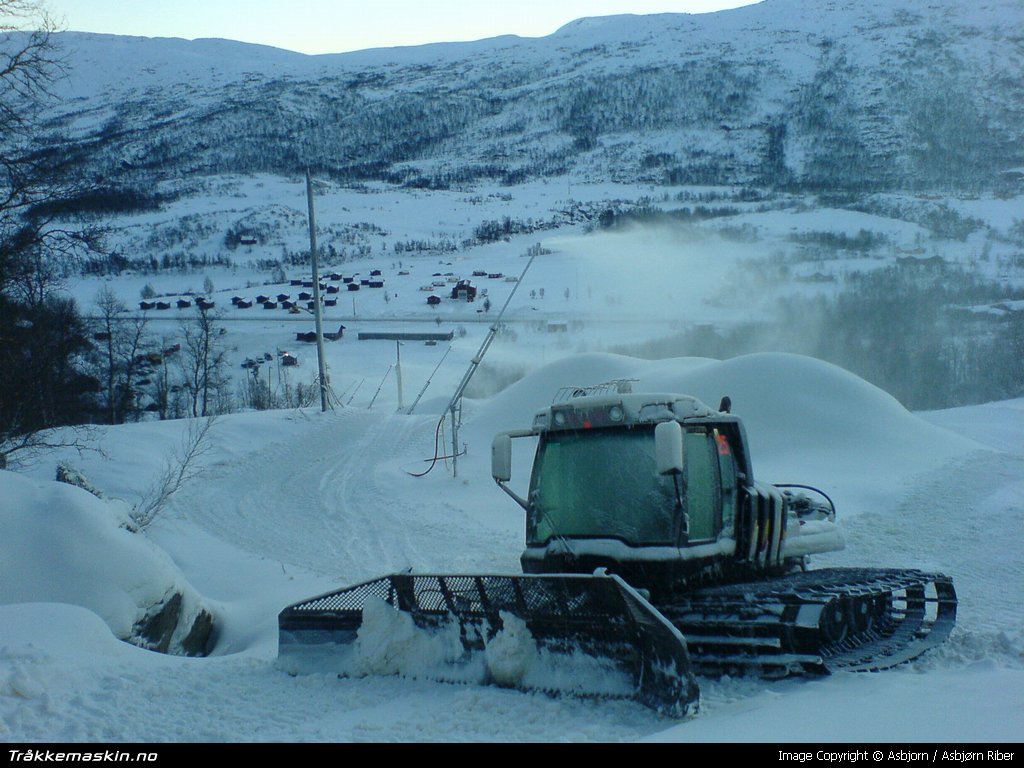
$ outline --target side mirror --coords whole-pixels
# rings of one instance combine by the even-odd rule
[[[511,478],[512,450],[512,437],[507,433],[502,433],[495,436],[492,442],[492,477],[499,482],[508,482]]]
[[[660,475],[682,474],[684,467],[684,450],[683,431],[680,424],[675,421],[666,421],[657,424],[655,428],[655,446],[657,470]]]

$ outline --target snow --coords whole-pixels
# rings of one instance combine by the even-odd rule
[[[724,189],[656,187],[566,178],[429,193],[372,183],[355,190],[321,181],[316,201],[322,241],[365,245],[366,255],[321,266],[347,274],[384,268],[388,295],[363,289],[326,313],[325,328],[347,325],[345,339],[325,346],[338,407],[326,414],[303,409],[231,414],[214,422],[199,476],[179,491],[144,534],[118,527],[188,436],[186,422],[150,422],[92,429],[85,438],[96,451],[51,450],[17,472],[0,472],[0,739],[7,741],[891,741],[1016,741],[1024,731],[1024,563],[1015,544],[1024,526],[1024,399],[914,415],[880,389],[841,369],[811,358],[765,352],[723,361],[701,358],[640,359],[607,351],[656,339],[701,324],[720,328],[761,318],[789,296],[829,290],[773,279],[769,265],[800,257],[792,232],[883,233],[890,241],[880,249],[812,263],[839,284],[847,272],[886,266],[899,248],[918,246],[993,277],[1004,269],[1020,285],[1016,246],[1005,236],[1018,219],[1022,198],[946,201],[957,210],[984,220],[992,253],[977,263],[981,240],[947,241],[895,216],[818,207],[812,199],[777,197],[769,207],[729,203],[737,215],[690,225],[587,234],[586,211],[647,198],[668,211]],[[746,425],[758,480],[815,484],[835,499],[847,549],[814,558],[814,566],[913,567],[949,573],[960,596],[958,625],[947,643],[911,664],[879,674],[843,674],[812,680],[701,679],[701,712],[682,724],[629,701],[585,699],[414,679],[453,650],[452,637],[418,637],[391,609],[379,609],[364,626],[356,675],[288,674],[277,661],[277,613],[295,601],[395,571],[518,573],[524,515],[490,480],[488,447],[495,432],[526,427],[561,386],[595,384],[615,378],[634,379],[634,391],[685,392],[714,407],[727,394]],[[200,97],[182,81],[229,90],[266,63],[278,77],[313,77],[371,67],[407,68],[440,62],[478,72],[516,59],[560,77],[581,46],[604,41],[638,66],[671,50],[681,59],[700,46],[741,46],[775,61],[779,93],[766,95],[765,110],[817,65],[806,55],[807,39],[849,36],[817,2],[769,2],[717,15],[715,27],[683,15],[575,22],[543,41],[514,39],[313,57],[221,41],[159,41],[67,34],[61,39],[90,75],[63,82],[77,130],[91,130],[112,114],[102,103],[172,87],[186,109]],[[268,225],[268,242],[234,251],[234,267],[72,280],[67,289],[86,308],[107,283],[132,307],[148,282],[166,297],[185,296],[212,278],[237,385],[243,358],[298,349],[301,366],[291,373],[271,363],[259,372],[278,389],[308,381],[315,364],[293,334],[313,328],[311,316],[227,308],[231,294],[292,292],[253,265],[306,247],[304,182],[255,174],[214,178],[159,211],[116,218],[110,246],[134,255],[190,217],[196,228],[174,246],[202,257],[220,254],[226,228],[244,220]],[[519,275],[527,249],[539,242],[551,252],[538,257],[509,307],[509,334],[497,336],[466,400],[458,478],[445,460],[419,479],[435,449],[437,419],[495,317],[476,304],[446,301],[431,311],[418,288],[440,271],[467,277],[476,269]],[[148,652],[119,641],[143,609],[174,587],[213,610],[219,632],[212,657],[190,660]],[[493,678],[569,688],[588,660],[547,659],[511,620],[486,651]],[[393,342],[356,342],[359,330],[455,330],[451,345],[401,347],[406,404],[451,348],[414,415],[397,414]],[[397,240],[465,240],[479,224],[506,216],[543,222],[546,229],[455,252],[395,253]],[[173,342],[190,311],[150,312],[150,331]],[[512,486],[523,494],[535,441],[515,440]],[[59,461],[83,473],[105,499],[50,480]],[[971,23],[995,27],[1008,5],[979,5]],[[513,284],[480,278],[497,308]],[[882,209],[934,204],[892,194],[880,200]],[[879,53],[869,44],[850,52],[852,66]],[[548,321],[569,322],[568,333],[550,333]],[[451,451],[447,424],[440,449]]]
[[[470,448],[455,480],[440,467],[422,480],[404,473],[432,451],[435,417],[394,415],[345,407],[328,414],[297,411],[231,415],[217,420],[205,474],[178,494],[145,535],[118,530],[115,504],[51,482],[42,462],[28,474],[0,473],[4,600],[0,612],[0,735],[9,740],[417,740],[710,740],[759,739],[904,741],[909,731],[918,739],[1013,740],[1021,733],[1024,679],[1024,631],[1018,609],[1024,570],[1014,548],[995,544],[1016,539],[1021,527],[1024,416],[1019,401],[914,416],[882,392],[844,371],[811,359],[763,354],[727,361],[689,360],[642,361],[622,356],[585,354],[547,364],[491,399],[468,403],[465,436]],[[677,725],[630,701],[604,701],[386,676],[287,675],[276,662],[276,613],[291,602],[392,571],[515,572],[522,541],[522,513],[490,482],[486,447],[494,429],[526,425],[559,385],[592,383],[610,375],[638,378],[638,386],[661,390],[681,388],[708,401],[728,391],[750,434],[756,471],[762,479],[810,481],[836,494],[848,549],[815,559],[815,564],[936,568],[953,575],[961,600],[960,620],[949,642],[910,665],[883,673],[778,682],[701,679],[702,707],[698,717]],[[216,611],[221,634],[213,656],[204,660],[163,656],[119,643],[111,631],[123,615],[111,609],[129,572],[144,584],[152,561],[165,564],[157,575],[166,579],[170,561]],[[182,433],[180,423],[164,422],[103,429],[111,458],[85,452],[77,465],[96,486],[127,496],[146,486]],[[528,639],[512,629],[492,650],[492,670],[528,680],[565,669],[567,663],[526,665]],[[370,622],[367,647],[377,652],[402,638],[392,626]],[[134,560],[122,556],[123,539],[168,555]],[[75,579],[55,578],[48,568],[67,556],[81,568]],[[397,645],[413,671],[427,665],[420,647]],[[394,671],[391,660],[369,654],[365,670]],[[518,457],[514,479],[521,479],[530,458]],[[135,461],[129,474],[117,465],[129,456]]]
[[[176,591],[185,593],[185,614],[193,616],[198,612],[197,596],[167,554],[145,537],[132,534],[119,525],[126,519],[122,506],[105,502],[78,488],[60,483],[35,481],[1,470],[5,512],[0,518],[0,533],[5,555],[0,562],[0,604],[27,602],[65,602],[86,607],[103,619],[116,637],[128,638],[135,623],[144,618],[147,609]]]

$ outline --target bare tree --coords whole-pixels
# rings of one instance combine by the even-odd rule
[[[104,383],[107,418],[110,424],[124,423],[135,408],[134,395],[141,354],[146,340],[145,334],[148,320],[146,314],[128,316],[126,305],[107,285],[98,292],[95,301],[97,316],[94,323],[98,330],[94,335],[100,348],[102,379]]]
[[[204,417],[218,412],[217,396],[225,385],[226,351],[221,340],[223,329],[219,322],[220,316],[211,310],[198,307],[194,318],[182,325],[183,338],[181,363],[185,386],[190,396],[191,416]]]
[[[62,203],[82,190],[64,165],[63,153],[38,153],[33,143],[40,131],[40,113],[53,97],[49,87],[62,71],[52,35],[54,25],[40,0],[0,0],[0,370],[0,453],[22,452],[43,440],[35,434],[47,428],[89,420],[94,405],[90,395],[99,384],[82,370],[90,344],[75,303],[54,292],[61,265],[99,244],[95,230],[70,228],[58,221]]]
[[[203,472],[199,462],[211,449],[209,434],[215,422],[215,417],[190,420],[179,449],[166,457],[162,471],[151,486],[134,506],[130,514],[132,523],[136,531],[142,530],[149,526],[166,505],[172,496],[183,486]]]
[[[34,151],[32,144],[39,131],[39,113],[54,97],[49,86],[64,72],[53,38],[55,25],[41,0],[0,0],[0,292],[17,287],[26,302],[37,306],[44,298],[55,257],[76,257],[84,251],[98,247],[99,235],[95,228],[69,228],[58,223],[59,202],[82,192],[80,181],[71,177],[60,159]]]

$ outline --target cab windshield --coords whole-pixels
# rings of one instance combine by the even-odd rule
[[[657,475],[653,427],[550,434],[540,444],[530,487],[531,512],[529,516],[527,536],[529,542],[541,545],[553,537],[590,537],[617,538],[631,544],[674,544],[678,538],[676,493],[672,478]]]

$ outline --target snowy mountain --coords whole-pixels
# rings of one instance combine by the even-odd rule
[[[704,15],[670,14],[579,19],[547,37],[532,40],[509,36],[480,41],[314,56],[220,40],[145,39],[74,33],[60,35],[69,69],[43,150],[57,152],[109,187],[147,188],[154,179],[188,180],[207,173],[294,173],[309,165],[338,181],[383,180],[413,187],[446,188],[468,181],[488,180],[514,185],[524,180],[568,174],[581,180],[670,183],[756,184],[817,189],[979,189],[1004,184],[1002,172],[1024,165],[1024,105],[1019,98],[1024,64],[1024,7],[1015,0],[996,0],[968,5],[952,0],[874,4],[848,0],[769,0],[740,9]]]

